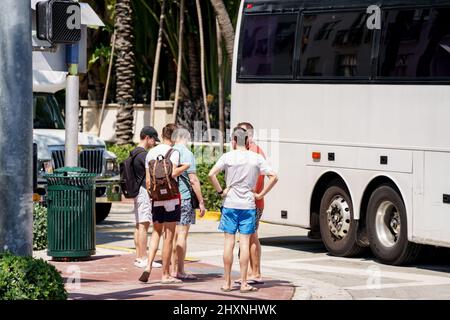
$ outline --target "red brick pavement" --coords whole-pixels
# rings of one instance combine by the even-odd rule
[[[187,270],[197,275],[199,279],[195,281],[186,281],[182,284],[172,285],[162,285],[159,281],[161,274],[161,269],[154,269],[147,284],[140,283],[138,279],[142,270],[133,266],[134,254],[95,256],[91,260],[76,262],[52,262],[62,273],[65,280],[69,277],[74,275],[74,271],[79,270],[81,275],[81,281],[78,288],[73,284],[68,284],[69,298],[77,300],[81,299],[94,300],[115,299],[138,300],[224,300],[232,299],[243,300],[275,299],[288,300],[292,298],[295,288],[288,282],[271,279],[265,279],[265,284],[257,286],[261,289],[256,293],[241,294],[238,287],[230,293],[221,292],[223,269],[218,267],[197,262],[186,262]],[[233,278],[237,278],[239,274],[235,273]]]

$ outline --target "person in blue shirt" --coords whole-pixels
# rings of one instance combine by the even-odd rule
[[[197,280],[196,276],[185,271],[184,267],[184,263],[187,247],[187,241],[190,225],[195,224],[196,220],[196,213],[191,201],[194,193],[198,200],[200,212],[200,217],[204,216],[206,211],[201,190],[200,182],[196,173],[196,167],[195,158],[192,152],[188,149],[187,145],[190,140],[190,135],[189,131],[178,126],[177,130],[173,133],[173,141],[175,141],[174,149],[178,151],[180,155],[180,163],[185,163],[189,164],[189,168],[180,176],[178,180],[181,197],[181,218],[177,225],[174,240],[172,255],[171,272],[171,276],[184,280]]]

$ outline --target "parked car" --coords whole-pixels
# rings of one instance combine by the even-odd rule
[[[33,97],[33,120],[34,124],[33,137],[34,143],[37,143],[38,157],[37,171],[38,173],[37,193],[41,196],[41,201],[45,204],[46,196],[46,181],[43,177],[45,173],[52,173],[56,168],[64,167],[65,145],[65,136],[63,110],[53,93],[34,92]],[[89,134],[79,133],[78,139],[79,143],[79,166],[87,169],[89,173],[93,173],[97,174],[96,183],[96,219],[98,223],[104,220],[109,214],[113,201],[120,201],[120,179],[117,158],[115,154],[107,150],[105,142],[97,137]]]

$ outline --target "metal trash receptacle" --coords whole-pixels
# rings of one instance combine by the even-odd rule
[[[96,174],[87,173],[87,169],[75,167],[63,167],[55,170],[54,174],[48,174],[44,176],[47,181],[48,231],[48,255],[57,259],[85,258],[95,254],[95,182]]]

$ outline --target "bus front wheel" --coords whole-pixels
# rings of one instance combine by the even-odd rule
[[[322,198],[320,208],[320,230],[322,239],[328,251],[333,255],[343,257],[351,257],[357,255],[364,249],[357,244],[358,221],[354,220],[353,215],[353,208],[351,199],[345,187],[337,183],[329,186]]]
[[[413,262],[419,253],[421,246],[408,241],[407,230],[407,218],[405,205],[399,193],[390,186],[384,185],[375,190],[371,196],[368,205],[366,221],[370,245],[373,254],[383,263],[394,265],[400,265]]]

